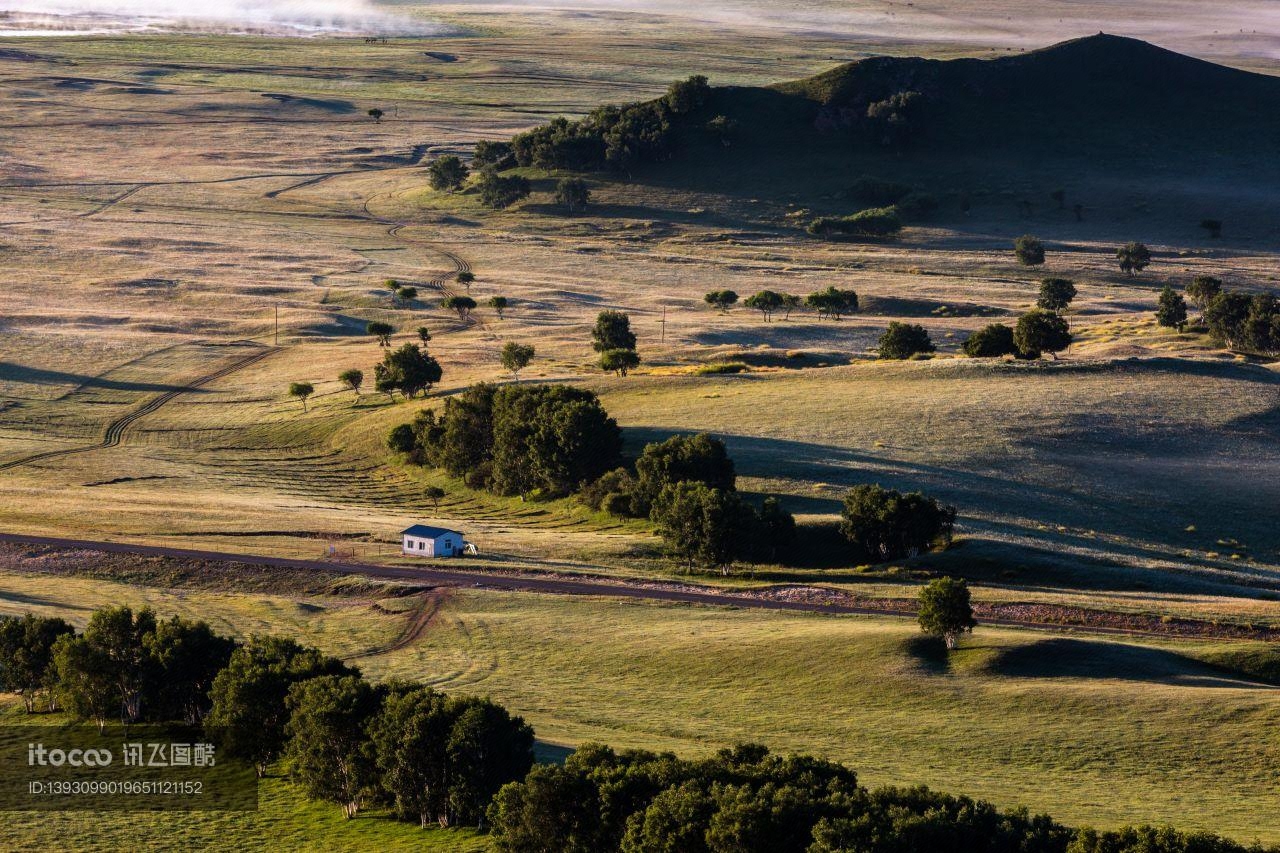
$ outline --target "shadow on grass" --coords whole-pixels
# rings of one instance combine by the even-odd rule
[[[942,675],[951,673],[950,655],[942,638],[924,634],[920,634],[904,641],[903,646],[904,652],[921,671],[930,674]]]
[[[989,674],[1011,678],[1069,678],[1134,681],[1198,687],[1271,689],[1269,685],[1239,677],[1226,676],[1221,670],[1189,657],[1161,649],[1081,639],[1052,638],[997,651],[984,668]]]
[[[104,377],[50,370],[5,361],[0,363],[0,379],[42,385],[76,385],[78,390],[93,388],[130,391],[155,392],[160,393],[173,391],[186,390],[185,386],[169,384],[117,380]],[[199,389],[189,389],[194,392]]]

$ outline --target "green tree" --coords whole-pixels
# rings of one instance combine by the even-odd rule
[[[518,379],[519,372],[528,365],[534,356],[535,351],[533,346],[520,344],[509,340],[504,346],[500,355],[502,367],[509,371]]]
[[[1232,350],[1243,341],[1245,325],[1250,313],[1251,299],[1248,294],[1227,291],[1223,291],[1210,300],[1204,310],[1204,319],[1211,337]]]
[[[112,663],[103,649],[71,634],[64,634],[57,639],[52,648],[52,669],[55,701],[73,716],[82,720],[93,720],[101,732],[108,721],[119,713],[120,697],[112,671]]]
[[[375,337],[378,341],[380,346],[389,346],[391,337],[395,331],[394,327],[387,323],[378,321],[374,321],[367,324],[366,333]]]
[[[738,294],[732,290],[714,290],[705,294],[704,299],[705,303],[719,309],[723,314],[730,307],[738,301]]]
[[[918,618],[921,629],[926,633],[943,638],[948,649],[954,649],[961,634],[972,630],[976,625],[970,601],[970,593],[965,581],[943,576],[932,581],[920,590]]]
[[[762,290],[747,298],[744,302],[744,306],[759,311],[764,321],[769,322],[774,312],[783,307],[784,300],[782,295],[772,290]]]
[[[438,191],[454,192],[461,187],[469,175],[469,170],[457,155],[448,155],[435,159],[428,167],[429,180],[432,188]]]
[[[1120,270],[1130,277],[1135,276],[1149,265],[1152,259],[1151,253],[1147,246],[1139,242],[1130,242],[1116,250],[1116,256]]]
[[[637,339],[631,328],[629,316],[625,313],[614,310],[606,310],[598,314],[592,332],[593,348],[597,353],[615,349],[636,349]]]
[[[1040,239],[1029,234],[1018,237],[1014,243],[1014,254],[1019,263],[1025,266],[1038,266],[1045,263],[1045,247]]]
[[[314,394],[314,387],[311,383],[303,382],[294,382],[289,385],[288,392],[290,396],[299,399],[304,406],[304,412],[308,411],[306,402],[308,397]]]
[[[904,493],[874,485],[863,484],[853,488],[843,500],[841,533],[873,559],[892,560],[912,556],[950,540],[956,514],[955,508],[943,505],[919,492]]]
[[[1055,312],[1038,309],[1034,309],[1021,316],[1018,321],[1014,330],[1014,341],[1022,357],[1030,359],[1038,358],[1047,351],[1056,361],[1056,353],[1069,347],[1073,339],[1068,323],[1063,317]]]
[[[412,424],[401,424],[392,428],[386,440],[386,447],[394,453],[411,454],[416,450],[416,436]]]
[[[354,817],[375,781],[374,752],[367,729],[380,705],[379,693],[366,681],[357,675],[326,675],[292,684],[285,699],[291,716],[286,726],[287,746],[285,754],[293,778],[300,782],[310,797],[339,804],[346,819]]]
[[[504,312],[509,306],[509,299],[504,296],[494,296],[489,299],[487,304],[494,310],[500,320],[504,318]]]
[[[514,717],[503,707],[489,700],[472,697],[457,697],[450,700],[449,706],[453,719],[446,745],[450,774],[447,817],[450,823],[476,825],[483,820],[487,806],[504,785],[525,777],[534,763],[534,731],[521,717]]]
[[[1169,285],[1165,285],[1159,296],[1157,309],[1155,314],[1159,326],[1181,330],[1187,319],[1187,309],[1185,299]]]
[[[343,371],[338,375],[338,379],[355,393],[357,401],[360,396],[360,389],[363,383],[364,375],[361,370],[352,368]]]
[[[639,365],[641,361],[640,357],[634,349],[611,349],[600,353],[600,364],[602,371],[615,373],[619,376],[626,377],[628,373]]]
[[[445,696],[424,685],[408,685],[404,690],[393,689],[385,701],[380,713],[370,727],[370,735],[383,788],[391,796],[395,810],[403,818],[415,816],[423,829],[446,814],[448,799],[448,738],[454,719]]]
[[[199,725],[212,707],[209,692],[217,675],[227,664],[237,645],[233,639],[217,633],[204,621],[192,621],[176,616],[157,622],[153,631],[143,636],[145,650],[157,672],[151,719],[180,720],[190,725]]]
[[[386,352],[382,362],[374,368],[377,390],[389,393],[394,390],[399,390],[407,397],[411,398],[420,393],[429,393],[433,385],[441,380],[443,371],[437,360],[422,350],[418,344],[407,343],[395,350]]]
[[[426,345],[431,341],[432,337],[430,330],[427,326],[421,326],[416,329],[416,335],[425,349]]]
[[[661,537],[674,557],[690,568],[727,573],[736,559],[746,556],[753,531],[753,513],[736,491],[708,487],[704,483],[683,481],[665,486],[654,501],[651,516]]]
[[[621,853],[650,853],[654,851],[668,851],[672,853],[709,853],[706,838],[707,827],[716,809],[715,802],[703,784],[691,780],[677,786],[665,788],[652,798],[642,812],[636,813],[627,821],[626,832],[621,847]]]
[[[59,690],[66,706],[80,718],[93,718],[102,729],[109,714],[110,704],[103,706],[104,684],[122,722],[133,723],[143,719],[144,706],[154,697],[160,673],[157,665],[147,651],[146,636],[156,629],[155,613],[148,607],[135,612],[127,606],[101,608],[95,611],[79,637],[64,636],[57,641],[54,662]]]
[[[933,353],[936,349],[926,329],[918,324],[909,324],[893,321],[879,338],[878,345],[879,358],[900,360],[910,358],[915,354]]]
[[[1202,275],[1194,278],[1186,287],[1186,297],[1190,299],[1202,313],[1218,294],[1222,292],[1223,282],[1218,278],[1207,275]]]
[[[1017,347],[1014,341],[1014,333],[1013,329],[1004,324],[996,323],[984,327],[972,333],[962,344],[962,350],[968,357],[975,358],[998,357],[1009,354],[1017,354]]]
[[[433,509],[438,511],[440,500],[446,497],[446,493],[443,488],[436,486],[429,486],[424,491],[424,497],[432,501]]]
[[[780,500],[774,496],[768,496],[763,502],[754,526],[755,530],[756,552],[761,561],[770,562],[777,562],[781,556],[793,550],[797,542],[797,530],[794,516],[783,508]]]
[[[469,318],[472,311],[477,307],[477,303],[473,298],[463,295],[451,295],[443,299],[441,303],[442,308],[455,311],[461,321],[466,322]]]
[[[723,441],[704,433],[692,435],[673,435],[663,441],[646,444],[636,463],[636,476],[634,489],[635,509],[639,515],[647,515],[651,506],[665,487],[684,482],[701,483],[711,488],[732,491],[736,488],[735,466]]]
[[[54,617],[39,617],[27,612],[23,617],[0,617],[0,690],[20,695],[27,713],[33,713],[38,700],[51,686],[50,674],[54,645],[61,636],[74,636],[74,628],[63,619]]]
[[[529,180],[522,176],[500,176],[494,171],[487,169],[482,172],[477,185],[482,203],[488,207],[499,210],[504,209],[529,196],[532,188]]]
[[[829,317],[838,321],[843,314],[856,312],[860,306],[856,291],[839,289],[833,286],[829,286],[824,290],[809,294],[805,299],[805,303],[821,317]]]
[[[320,676],[359,674],[336,659],[286,638],[266,636],[254,636],[232,653],[226,666],[215,677],[210,691],[211,709],[205,720],[206,727],[218,735],[221,748],[228,756],[252,761],[260,777],[284,747],[289,716],[286,699],[292,685]]]
[[[781,294],[782,298],[782,309],[784,312],[784,320],[789,320],[792,311],[801,305],[802,301],[798,295],[792,294]]]
[[[469,294],[470,287],[476,280],[475,274],[470,270],[459,270],[455,276],[455,280],[458,284],[462,284]]]
[[[418,297],[418,292],[415,287],[407,286],[402,286],[397,290],[395,294],[398,299],[405,303],[411,302]]]
[[[558,205],[565,207],[571,215],[578,210],[586,207],[590,200],[590,191],[586,181],[580,178],[563,178],[557,182],[554,195],[554,202]]]
[[[505,853],[597,853],[608,848],[601,834],[601,803],[598,789],[584,773],[566,767],[544,764],[534,767],[522,781],[509,784],[500,789],[489,808],[489,821],[496,850]]]
[[[667,107],[672,113],[679,115],[689,113],[701,108],[705,103],[711,92],[707,77],[700,75],[694,75],[685,80],[672,83],[669,88],[664,100]]]
[[[509,164],[514,165],[514,158],[511,143],[481,140],[475,143],[473,161],[480,166],[487,166],[499,169],[505,168]]]
[[[1043,279],[1040,284],[1039,296],[1036,305],[1041,309],[1060,312],[1067,308],[1077,295],[1076,287],[1070,279],[1052,277]]]
[[[374,119],[375,123],[379,123],[385,114],[384,111],[378,108],[372,108],[367,110],[367,114]]]

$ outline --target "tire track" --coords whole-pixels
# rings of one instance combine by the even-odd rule
[[[0,464],[1,472],[39,461],[118,446],[122,441],[129,427],[142,418],[153,413],[182,394],[198,389],[204,385],[229,375],[260,361],[277,350],[273,347],[263,347],[262,350],[241,358],[218,370],[202,376],[181,387],[160,394],[108,424],[99,443],[92,445],[46,451]]]
[[[347,657],[346,660],[356,660],[383,655],[406,648],[418,640],[433,623],[447,595],[444,591],[435,590],[425,594],[419,606],[409,613],[409,619],[396,638],[386,644],[374,647]]]

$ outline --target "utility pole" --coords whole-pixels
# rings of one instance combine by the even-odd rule
[[[663,306],[662,320],[660,321],[661,325],[661,334],[660,338],[661,342],[665,342],[666,311],[666,306]]]
[[[279,329],[278,314],[278,303],[276,303],[274,307],[274,345],[278,347],[278,333]]]

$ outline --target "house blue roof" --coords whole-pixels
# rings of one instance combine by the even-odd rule
[[[462,535],[460,532],[444,528],[420,524],[416,524],[407,528],[402,531],[402,536],[407,535],[430,539],[437,539],[444,535],[449,534]]]

